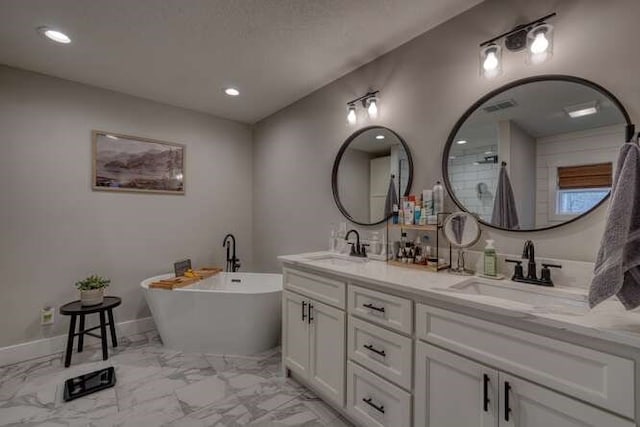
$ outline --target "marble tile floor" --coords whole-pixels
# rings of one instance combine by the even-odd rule
[[[247,426],[269,427],[284,426],[317,426],[346,427],[352,425],[300,384],[282,376],[280,353],[278,348],[253,356],[247,357],[184,353],[164,348],[155,332],[121,339],[120,346],[110,350],[110,359],[102,362],[99,348],[88,348],[82,353],[74,352],[71,367],[64,369],[62,353],[0,368],[0,426],[129,426],[144,427],[167,426],[176,427],[207,426],[224,427]],[[65,403],[62,398],[64,380],[108,366],[116,367],[117,386]]]

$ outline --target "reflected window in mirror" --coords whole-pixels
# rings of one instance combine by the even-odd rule
[[[512,83],[484,97],[470,108],[457,123],[448,140],[443,159],[443,167],[447,188],[455,203],[464,210],[476,214],[482,223],[501,229],[524,231],[552,228],[575,219],[593,210],[609,196],[618,151],[625,140],[625,127],[630,123],[628,115],[618,100],[604,88],[582,79],[564,76],[541,76]]]
[[[397,202],[409,192],[413,173],[411,155],[406,144],[399,135],[390,129],[378,126],[358,130],[345,141],[338,154],[334,163],[332,179],[332,189],[337,206],[346,218],[359,225],[373,225],[382,223],[389,217],[387,204],[392,192]]]

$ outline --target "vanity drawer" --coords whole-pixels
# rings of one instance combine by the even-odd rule
[[[296,292],[338,308],[345,309],[345,292],[346,286],[345,282],[328,278],[318,275],[290,269],[284,269],[284,288]]]
[[[631,418],[634,418],[634,361],[565,342],[422,304],[416,304],[416,326],[418,338],[464,355],[483,363],[522,377]]]
[[[350,358],[388,380],[393,382],[408,390],[411,390],[412,376],[412,340],[406,337],[379,327],[350,315],[348,327],[348,353]]]
[[[385,426],[392,427],[411,426],[411,395],[398,387],[380,378],[349,360],[347,368],[347,412],[363,426]]]
[[[369,321],[407,334],[411,334],[413,329],[413,302],[407,299],[368,289],[353,285],[350,285],[348,289],[348,311],[353,314]]]

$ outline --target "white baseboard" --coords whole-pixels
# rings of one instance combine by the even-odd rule
[[[18,344],[0,348],[0,366],[4,366],[61,352],[65,350],[67,338],[66,334]],[[129,336],[151,331],[155,329],[155,325],[151,317],[144,318],[121,322],[116,324],[118,338]],[[94,345],[99,340],[90,341],[94,337],[86,336],[86,346]]]

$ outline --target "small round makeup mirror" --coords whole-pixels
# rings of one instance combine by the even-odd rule
[[[445,219],[443,226],[443,231],[445,236],[452,246],[456,248],[458,253],[457,267],[452,266],[449,271],[454,274],[467,275],[473,275],[474,272],[465,268],[464,249],[473,245],[479,240],[481,232],[477,218],[473,215],[467,212],[454,212]]]

